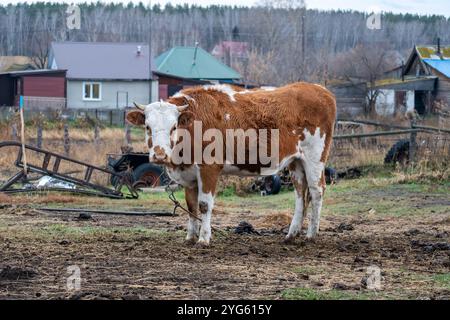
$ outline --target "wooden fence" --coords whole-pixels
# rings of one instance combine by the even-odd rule
[[[450,150],[450,130],[446,128],[441,128],[421,125],[417,124],[416,118],[410,121],[410,126],[402,126],[367,120],[339,119],[335,122],[337,127],[341,122],[351,126],[353,124],[357,126],[363,125],[377,128],[378,131],[367,132],[363,133],[353,133],[335,134],[333,138],[335,143],[338,141],[347,140],[362,140],[366,138],[393,137],[390,141],[394,143],[401,139],[409,139],[409,150],[408,154],[410,163],[414,163],[416,161],[418,142],[417,143],[418,134],[420,133],[434,136],[435,142],[439,141],[442,148],[446,148]],[[380,127],[384,130],[378,130]]]
[[[38,117],[43,117],[48,120],[57,120],[62,118],[71,121],[75,121],[78,119],[88,118],[99,121],[105,125],[112,126],[125,126],[125,109],[64,109],[60,110],[50,109],[41,110],[29,109],[25,109],[24,116],[26,121],[30,121]],[[16,107],[0,107],[0,121],[6,121],[14,116]]]

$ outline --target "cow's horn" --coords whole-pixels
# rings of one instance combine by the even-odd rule
[[[181,112],[185,110],[187,108],[188,108],[189,105],[184,105],[182,106],[178,106],[177,109],[180,113]]]
[[[134,103],[135,107],[143,111],[145,110],[145,106],[141,104],[139,104],[135,102]]]

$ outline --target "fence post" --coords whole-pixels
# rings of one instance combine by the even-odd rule
[[[96,121],[94,128],[94,142],[95,144],[99,144],[100,136],[100,131],[98,123]]]
[[[42,123],[43,122],[39,120],[37,123],[37,140],[36,142],[37,148],[42,148],[43,132]]]
[[[69,128],[67,122],[65,122],[64,125],[64,150],[66,155],[69,156],[70,152],[70,145]]]
[[[130,127],[128,123],[126,123],[125,126],[125,144],[126,146],[130,146],[131,144],[131,132]]]
[[[17,124],[14,122],[12,125],[12,138],[14,141],[18,140],[18,135]]]
[[[413,165],[414,161],[415,163],[416,151],[416,144],[417,132],[411,132],[410,136],[409,153],[409,161],[410,165]],[[414,114],[411,118],[411,129],[415,129],[416,122],[416,118]]]

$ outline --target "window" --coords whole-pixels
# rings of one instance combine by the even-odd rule
[[[92,100],[96,101],[101,100],[101,83],[90,82],[87,82],[83,83],[83,100]]]

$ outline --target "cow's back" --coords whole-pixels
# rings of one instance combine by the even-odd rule
[[[319,85],[306,83],[295,83],[270,91],[258,91],[246,94],[236,95],[236,100],[245,109],[245,113],[250,117],[254,112],[263,114],[267,117],[273,118],[279,128],[290,126],[302,127],[306,125],[313,126],[311,125],[333,127],[336,113],[336,104],[334,96],[330,91]]]
[[[299,82],[282,87],[268,90],[260,89],[247,90],[226,85],[214,86],[196,87],[183,90],[177,97],[171,98],[170,102],[178,105],[189,104],[189,111],[193,113],[194,119],[203,123],[203,130],[210,128],[216,128],[221,130],[230,129],[278,129],[280,133],[281,156],[283,157],[295,151],[299,140],[303,140],[303,133],[306,128],[313,135],[319,128],[321,136],[325,135],[326,147],[323,158],[326,159],[331,142],[336,114],[336,104],[334,95],[321,85]]]

